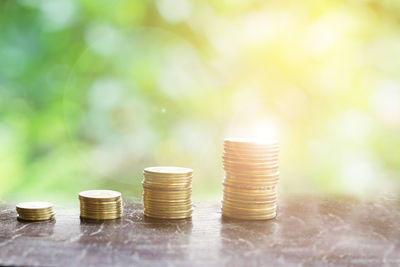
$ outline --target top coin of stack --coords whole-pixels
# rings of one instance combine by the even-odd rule
[[[54,218],[55,214],[54,210],[53,209],[53,204],[48,202],[27,202],[23,203],[20,203],[16,205],[16,210],[18,214],[18,218],[22,220],[38,221],[45,220],[49,220]]]
[[[256,220],[273,219],[276,215],[276,211],[277,193],[276,188],[280,174],[279,170],[278,159],[280,148],[279,142],[275,140],[261,141],[237,138],[224,139],[224,147],[223,162],[225,173],[225,178],[223,182],[224,190],[222,205],[222,212],[223,216],[240,219]]]
[[[143,189],[144,214],[149,217],[165,219],[182,219],[191,217],[192,213],[192,199],[191,201],[193,169],[177,167],[151,167],[144,169],[144,179],[142,183]]]
[[[121,193],[116,191],[108,190],[91,190],[87,191],[79,192],[80,207],[80,214],[81,218],[100,220],[112,219],[116,219],[122,217],[122,202]]]

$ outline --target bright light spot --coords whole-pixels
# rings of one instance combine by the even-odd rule
[[[272,120],[268,120],[266,119],[262,120],[252,119],[247,119],[249,120],[234,121],[230,124],[225,134],[226,137],[245,138],[262,141],[263,140],[278,139],[279,141],[280,137],[279,129],[276,123]]]
[[[48,27],[52,30],[58,30],[69,26],[73,23],[76,12],[76,2],[69,0],[42,0],[39,7],[42,12],[44,17],[48,21],[45,26]]]
[[[307,107],[308,98],[306,94],[300,89],[296,87],[294,87],[289,90],[285,92],[281,95],[280,96],[277,102],[280,112],[289,117],[294,119],[302,116],[305,114]]]
[[[342,118],[333,121],[331,127],[333,132],[338,132],[338,134],[346,138],[351,140],[352,142],[362,144],[366,139],[372,130],[373,124],[372,119],[364,113],[358,110],[350,110],[344,114]]]
[[[338,41],[342,38],[345,33],[355,28],[355,24],[351,16],[347,15],[343,12],[333,13],[328,13],[324,15],[311,25],[308,29],[305,40],[304,45],[306,49],[313,53],[318,54],[324,52],[331,47]]]
[[[161,113],[165,113],[166,111],[165,107],[164,109],[163,107],[161,110]]]
[[[187,152],[193,153],[192,155],[193,157],[202,158],[203,156],[207,156],[210,150],[210,146],[212,146],[212,140],[211,135],[207,126],[198,123],[194,123],[190,121],[181,121],[173,130],[174,139],[179,140],[178,142],[181,143]],[[194,153],[192,152],[197,151]]]
[[[341,177],[341,183],[345,190],[351,193],[362,195],[372,193],[371,191],[376,194],[375,182],[377,179],[380,172],[379,163],[375,157],[366,151],[362,151],[358,153],[353,153],[349,155],[345,155],[343,158],[340,179]]]
[[[157,4],[157,8],[161,16],[168,22],[174,24],[182,22],[188,19],[191,14],[192,8],[191,4],[189,1],[185,0],[158,0],[156,4]]]
[[[276,126],[273,123],[269,122],[261,122],[253,128],[253,129],[250,133],[251,138],[259,140],[278,139],[278,130]]]
[[[160,70],[160,74],[158,78],[158,86],[162,92],[172,98],[179,98],[191,92],[198,87],[198,81],[203,75],[203,70],[195,51],[190,47],[183,45],[177,45],[168,49],[168,54],[165,56],[163,64]]]
[[[392,80],[387,80],[380,83],[372,94],[371,97],[372,106],[375,111],[383,122],[389,126],[400,127],[400,82]]]
[[[101,23],[97,23],[90,25],[85,34],[85,40],[89,47],[97,53],[103,55],[109,55],[115,51],[121,41],[121,37],[117,31],[109,25]]]
[[[244,41],[253,43],[260,44],[264,43],[273,37],[275,31],[275,27],[273,19],[269,15],[264,12],[255,13],[245,16],[242,20],[241,25],[244,37],[243,39]]]
[[[94,107],[103,110],[109,110],[115,106],[121,101],[123,92],[123,87],[119,80],[111,78],[101,78],[103,79],[96,80],[93,84],[89,91],[88,95],[89,99],[89,103]]]

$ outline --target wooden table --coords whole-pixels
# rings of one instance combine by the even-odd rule
[[[101,222],[87,222],[79,219],[79,208],[70,209],[56,206],[56,221],[33,223],[17,222],[14,206],[2,205],[0,211],[0,265],[83,266],[93,265],[102,266],[118,265],[123,266],[163,266],[167,265],[182,266],[251,266],[326,265],[337,265],[374,266],[379,265],[400,266],[400,203],[395,200],[380,200],[373,203],[360,202],[349,199],[326,199],[307,197],[298,197],[279,201],[278,218],[267,221],[243,221],[221,218],[220,205],[215,203],[199,203],[195,205],[195,211],[192,219],[181,221],[156,220],[143,217],[142,205],[137,203],[126,204],[123,218],[115,221]]]

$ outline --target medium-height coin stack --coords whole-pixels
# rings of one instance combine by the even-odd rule
[[[18,218],[22,220],[36,221],[49,220],[54,218],[55,214],[54,210],[53,209],[53,204],[48,202],[26,202],[24,203],[20,203],[16,205],[16,210],[18,214]]]
[[[182,219],[191,217],[192,213],[192,198],[191,200],[193,171],[192,169],[177,167],[151,167],[144,169],[144,179],[142,183],[143,189],[144,214],[149,217],[164,219]]]
[[[276,215],[277,192],[276,188],[280,174],[278,163],[278,156],[280,149],[279,142],[275,140],[263,141],[257,141],[246,139],[234,138],[224,139],[224,147],[223,162],[225,173],[225,177],[223,183],[224,189],[222,205],[222,212],[223,216],[239,219],[256,220],[273,219]]]
[[[91,190],[87,191],[79,192],[80,207],[80,218],[100,220],[113,219],[121,218],[123,209],[122,206],[122,202],[121,193],[116,191],[108,190]]]

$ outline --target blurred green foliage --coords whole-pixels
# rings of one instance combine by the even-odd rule
[[[69,200],[75,199],[78,190],[104,188],[120,190],[127,196],[141,197],[141,173],[144,167],[158,165],[186,166],[195,169],[194,198],[220,199],[223,175],[221,159],[223,137],[278,137],[282,144],[280,190],[282,195],[297,193],[376,195],[399,194],[400,185],[400,2],[371,0],[325,1],[213,1],[161,0],[157,1],[95,0],[1,0],[0,8],[0,197],[7,199],[36,199],[40,197]]]

